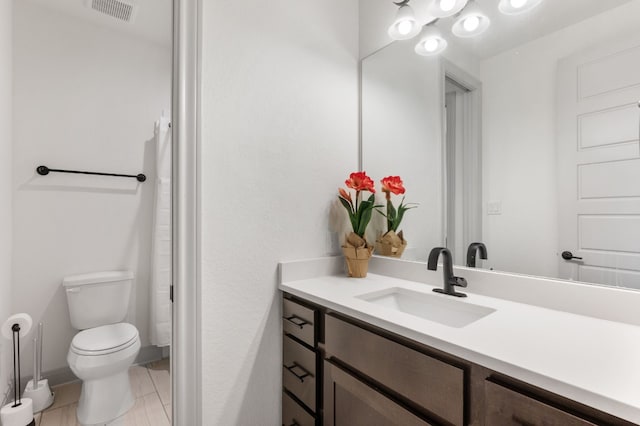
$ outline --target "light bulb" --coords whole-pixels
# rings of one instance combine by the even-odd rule
[[[524,6],[525,6],[528,1],[529,0],[510,0],[510,4],[514,9],[518,9],[523,7]]]
[[[394,40],[406,40],[412,38],[420,32],[421,26],[417,24],[414,11],[409,5],[405,4],[398,9],[395,19],[389,27],[387,31],[390,38]]]
[[[406,35],[410,33],[412,31],[413,27],[413,22],[409,20],[404,20],[395,25],[397,26],[397,30],[400,35]]]
[[[440,4],[439,2],[440,8],[441,10],[447,12],[452,10],[455,5],[456,1],[457,0],[440,0]]]
[[[439,42],[437,38],[433,37],[424,41],[423,44],[425,51],[430,52],[434,52],[438,49],[439,45]]]
[[[480,23],[480,19],[477,15],[473,15],[464,19],[463,24],[464,29],[468,32],[472,32],[476,30],[479,27]]]

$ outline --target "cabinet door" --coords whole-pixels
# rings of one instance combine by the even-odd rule
[[[282,392],[282,426],[316,426],[316,421],[314,417],[303,409],[287,392]]]
[[[486,380],[485,385],[486,392],[485,397],[486,408],[485,417],[485,425],[518,426],[595,426],[595,424],[566,412],[492,382]]]
[[[283,386],[290,392],[303,402],[308,408],[315,412],[316,410],[316,353],[307,348],[285,335],[283,339]]]
[[[454,366],[417,351],[388,338],[378,335],[327,313],[325,317],[325,345],[327,357],[336,359],[370,379],[385,386],[425,410],[430,417],[442,419],[443,423],[461,426],[465,424],[465,382],[463,369]]]
[[[369,386],[333,364],[325,361],[325,405],[324,426],[429,426],[430,424]]]
[[[283,330],[285,334],[291,335],[310,346],[315,347],[317,342],[316,335],[316,323],[317,311],[302,305],[292,300],[287,299],[283,299]]]

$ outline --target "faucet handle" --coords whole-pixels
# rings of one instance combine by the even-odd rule
[[[461,277],[456,277],[454,276],[451,282],[452,285],[457,286],[463,287],[467,287],[467,282],[465,278]]]

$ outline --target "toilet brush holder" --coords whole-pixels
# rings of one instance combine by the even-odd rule
[[[23,393],[23,399],[28,398],[32,400],[33,412],[36,413],[42,411],[52,405],[54,401],[54,395],[51,390],[49,384],[48,379],[43,379],[37,382],[37,386],[34,386],[34,380],[29,380]]]
[[[34,346],[34,352],[33,367],[34,375],[32,380],[29,380],[23,393],[23,397],[32,399],[33,405],[33,409],[34,413],[39,413],[53,404],[54,400],[54,394],[52,393],[47,379],[41,379],[42,361],[43,324],[44,323],[39,323],[33,340]]]

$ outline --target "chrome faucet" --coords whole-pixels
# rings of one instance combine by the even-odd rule
[[[432,249],[429,255],[427,268],[430,270],[437,271],[437,262],[441,254],[443,259],[443,274],[444,282],[443,289],[436,288],[432,290],[435,292],[458,297],[466,297],[466,294],[457,292],[454,290],[454,286],[467,287],[467,283],[465,279],[461,277],[455,277],[453,273],[453,262],[451,253],[447,248],[437,247]]]
[[[487,250],[485,244],[478,242],[474,242],[469,245],[467,252],[467,267],[471,267],[476,268],[476,255],[479,253],[480,260],[481,259],[487,260]]]

